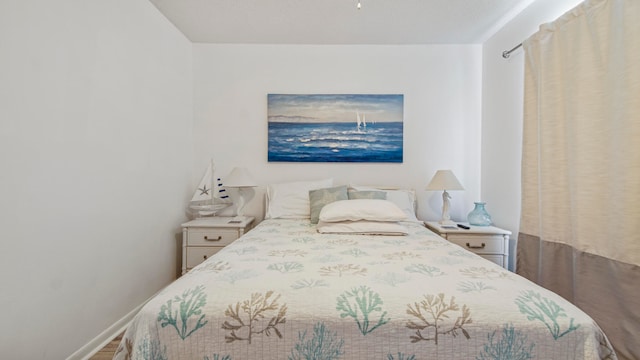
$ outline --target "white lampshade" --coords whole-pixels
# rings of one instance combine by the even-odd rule
[[[438,170],[433,177],[429,183],[426,187],[426,190],[464,190],[463,186],[460,183],[456,177],[451,170]]]
[[[258,185],[245,167],[235,167],[228,176],[223,179],[223,186],[231,188],[256,187]]]

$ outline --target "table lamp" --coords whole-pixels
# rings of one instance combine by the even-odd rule
[[[450,201],[451,197],[447,191],[448,190],[465,190],[451,170],[438,170],[426,187],[426,190],[443,190],[443,195],[442,218],[439,222],[440,225],[444,227],[457,227],[456,223],[450,219],[449,212]]]
[[[242,167],[235,167],[231,172],[224,180],[224,186],[228,188],[238,188],[239,202],[237,208],[237,216],[244,216],[244,207],[248,201],[252,199],[255,194],[253,187],[258,186],[246,168]]]

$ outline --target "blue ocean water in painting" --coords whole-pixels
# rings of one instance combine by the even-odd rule
[[[355,123],[347,122],[319,123],[301,123],[269,122],[268,137],[268,161],[275,162],[386,162],[401,163],[403,159],[403,122],[378,122],[369,124],[365,127],[358,128]]]

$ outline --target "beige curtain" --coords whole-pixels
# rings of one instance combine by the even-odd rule
[[[543,25],[537,33],[524,42],[525,56],[525,103],[522,175],[522,211],[518,249],[517,272],[567,298],[593,317],[610,339],[620,359],[640,359],[640,0],[595,0],[584,2],[552,23]]]

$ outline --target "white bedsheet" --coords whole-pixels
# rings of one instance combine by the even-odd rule
[[[167,287],[142,309],[124,335],[116,359],[200,359],[204,360],[275,359],[579,359],[616,359],[606,337],[590,317],[562,298],[530,282],[435,235],[418,223],[405,223],[409,236],[383,236],[319,234],[309,220],[266,220],[251,231]]]

